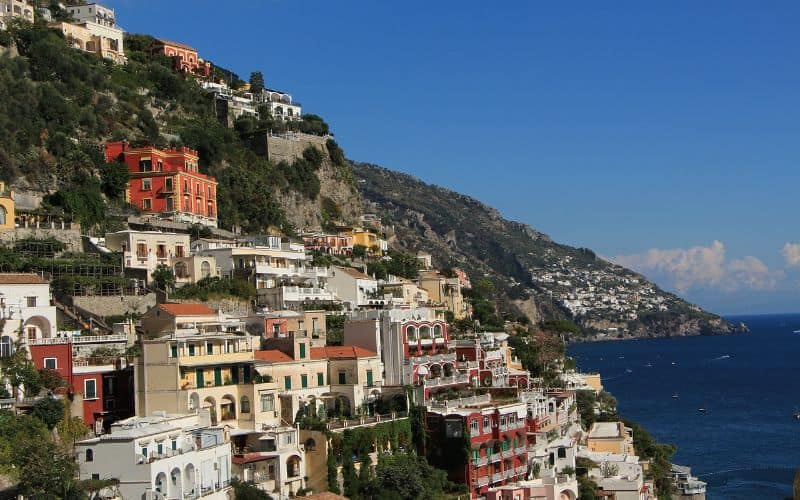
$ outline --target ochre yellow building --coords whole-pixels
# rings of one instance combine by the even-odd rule
[[[5,182],[0,181],[0,230],[5,229],[15,229],[15,204],[13,191],[12,191],[6,187]]]

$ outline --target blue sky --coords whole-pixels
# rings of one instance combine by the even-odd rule
[[[800,236],[797,223],[800,149],[800,2],[677,1],[673,2],[509,2],[239,1],[187,1],[111,0],[123,28],[185,42],[198,48],[202,56],[247,77],[252,70],[262,70],[269,86],[290,91],[306,111],[322,115],[333,127],[349,157],[406,172],[475,197],[567,244],[586,247],[640,270],[660,284],[720,313],[798,311],[800,285]]]

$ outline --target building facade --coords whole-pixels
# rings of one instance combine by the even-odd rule
[[[210,77],[212,73],[212,64],[199,57],[196,49],[188,45],[163,39],[157,39],[153,49],[154,53],[158,54],[162,54],[173,60],[175,70],[186,73],[194,74],[203,77]]]
[[[126,195],[127,200],[144,213],[179,222],[197,223],[213,227],[217,227],[217,182],[215,178],[202,173],[198,169],[198,152],[185,147],[161,150],[152,146],[138,147],[131,147],[128,143],[120,141],[106,144],[106,161],[111,162],[122,162],[127,166],[131,176]]]

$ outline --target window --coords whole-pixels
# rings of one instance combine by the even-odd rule
[[[142,179],[142,190],[146,191],[150,191],[152,188],[152,182],[150,178],[144,178],[146,179]]]
[[[162,160],[159,159],[157,162],[158,170],[159,172],[163,171],[163,164]]]
[[[212,355],[213,353],[213,344],[209,342],[209,343],[206,344],[206,354],[208,355]]]
[[[157,446],[157,455],[163,455],[163,445],[162,443],[158,443]]]
[[[289,433],[285,434],[285,444],[289,445],[294,443],[294,433]]]
[[[302,374],[301,377],[301,387],[303,388],[307,388],[308,386],[308,378],[306,374]]]
[[[260,398],[261,404],[261,411],[263,412],[270,411],[274,411],[275,408],[274,403],[274,395],[270,394],[261,394]]]
[[[185,251],[183,246],[181,245],[176,245],[175,249],[175,253],[176,257],[181,258],[185,257]]]
[[[96,380],[94,379],[88,379],[84,381],[84,399],[97,399]]]
[[[0,225],[5,225],[6,223],[7,210],[4,207],[0,206]]]
[[[374,384],[373,378],[373,374],[372,370],[367,370],[366,374],[367,380],[367,385],[368,387],[372,387]]]
[[[27,307],[37,307],[37,297],[35,296],[28,296],[27,298],[26,296],[26,301]]]
[[[501,426],[505,426],[506,424],[506,420],[505,416],[500,416],[500,424]]]
[[[177,358],[178,356],[178,346],[176,345],[172,345],[170,346],[171,356],[173,358]]]
[[[566,448],[562,447],[559,447],[557,451],[557,455],[559,459],[565,459],[566,457]]]
[[[91,478],[92,480],[96,480],[98,481],[100,480],[100,476],[99,473],[92,473]]]
[[[346,374],[344,371],[340,371],[339,373],[338,371],[338,383],[341,385],[346,384]]]
[[[142,456],[147,457],[148,455],[148,448],[146,447],[142,447],[141,450]]]
[[[57,358],[44,358],[44,367],[47,369],[53,370],[57,369]]]
[[[484,417],[483,421],[483,425],[484,431],[486,431],[490,429],[490,418],[488,417]]]
[[[140,159],[139,162],[139,171],[142,172],[151,172],[152,170],[152,164],[151,159],[147,158],[149,159]]]
[[[94,454],[92,449],[87,449],[85,453],[85,461],[88,462],[92,462],[94,457]]]
[[[177,450],[177,442],[176,440],[172,440],[171,443],[171,448],[173,451]]]
[[[170,192],[174,191],[173,190],[173,178],[169,177],[165,179],[165,191]]]
[[[34,326],[30,326],[26,328],[26,330],[27,338],[32,340],[36,339],[37,335],[37,328]]]
[[[250,413],[250,402],[248,397],[246,396],[242,396],[240,402],[240,412],[243,413]]]
[[[292,388],[291,376],[284,376],[284,386],[287,390]]]
[[[324,384],[324,373],[320,372],[318,372],[317,375],[317,385],[319,386],[323,386]]]
[[[472,419],[470,423],[470,427],[473,432],[476,433],[479,431],[479,423],[478,419]]]
[[[165,244],[157,244],[157,258],[160,259],[166,259],[167,257],[167,248]]]
[[[189,356],[194,356],[195,354],[195,346],[194,344],[190,344],[188,345],[189,351]]]
[[[306,356],[306,347],[305,343],[300,343],[299,346],[299,355],[301,359],[305,358]]]
[[[10,356],[13,352],[13,342],[9,336],[3,336],[0,340],[0,357],[6,357]]]
[[[151,210],[152,208],[152,200],[148,198],[146,198],[142,200],[142,209],[145,210]]]

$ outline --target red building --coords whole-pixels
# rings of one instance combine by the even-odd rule
[[[442,401],[427,406],[426,429],[429,439],[424,450],[429,462],[436,467],[446,470],[451,481],[468,485],[472,498],[483,497],[489,488],[507,484],[524,479],[528,472],[526,428],[526,404],[517,401],[509,402],[492,401],[488,394],[459,400]],[[468,455],[454,452],[465,447],[465,441],[470,442]]]
[[[81,417],[88,426],[108,426],[111,422],[131,417],[134,413],[133,395],[134,393],[133,368],[124,362],[124,358],[116,359],[74,358],[73,353],[75,348],[71,338],[52,338],[28,345],[32,360],[37,369],[50,369],[56,371],[65,382],[66,391],[73,403],[73,415]]]
[[[178,71],[195,74],[205,77],[210,77],[212,73],[212,64],[198,57],[198,51],[190,46],[180,43],[162,39],[158,39],[153,48],[154,54],[163,54],[172,59],[174,63],[174,69]]]
[[[122,162],[127,166],[131,176],[128,187],[127,200],[146,214],[156,214],[179,222],[198,223],[213,227],[217,227],[217,182],[215,178],[199,172],[197,151],[184,147],[161,150],[152,146],[132,147],[126,142],[120,141],[106,144],[106,161],[111,162]]]

